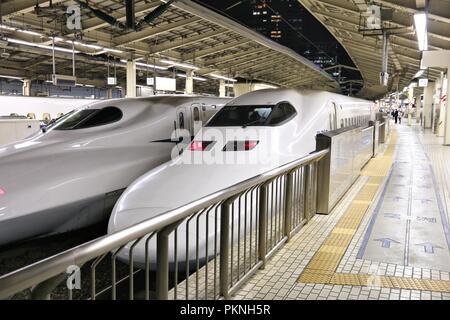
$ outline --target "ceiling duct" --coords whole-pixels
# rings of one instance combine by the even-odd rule
[[[78,0],[75,1],[80,4],[81,7],[89,9],[96,17],[104,21],[109,24],[114,28],[120,30],[126,30],[127,28],[125,24],[113,17],[97,9],[90,7],[88,4]]]
[[[141,29],[142,28],[144,24],[150,24],[156,19],[168,10],[171,4],[177,0],[170,0],[165,3],[161,5],[154,10],[148,14],[138,23],[137,28],[137,29]]]
[[[126,0],[126,4],[125,2],[126,8],[126,25],[127,29],[135,29],[136,25],[135,20],[135,1],[133,0]]]

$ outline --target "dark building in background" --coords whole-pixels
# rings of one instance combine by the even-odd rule
[[[340,64],[353,67],[354,65],[351,59],[345,50],[323,25],[312,15],[296,0],[194,0],[238,21],[244,25],[266,36],[272,40],[292,49],[323,69]],[[335,68],[327,71],[336,78],[342,81],[351,79],[358,80],[362,79],[359,72],[346,69],[343,69],[339,73],[339,69]],[[344,92],[349,88],[343,88]]]
[[[305,39],[304,28],[311,26],[310,15],[306,9],[299,4],[297,0],[253,0],[249,2],[251,6],[248,11],[248,20],[247,25],[251,28],[282,44],[291,48],[304,56],[322,68],[332,66],[337,63],[338,47],[336,41],[323,41],[311,43]],[[241,10],[245,10],[243,6]]]

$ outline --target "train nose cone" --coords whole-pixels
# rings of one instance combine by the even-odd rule
[[[170,208],[160,207],[149,207],[147,208],[139,208],[118,210],[114,209],[111,215],[109,222],[108,229],[108,233],[110,233],[118,231],[144,221],[148,219],[153,218],[161,214],[170,210]]]

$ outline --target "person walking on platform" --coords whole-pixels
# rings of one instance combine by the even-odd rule
[[[402,116],[403,116],[403,112],[401,111],[402,110],[398,111],[398,120],[399,124],[401,124]]]
[[[395,120],[395,124],[399,123],[398,122],[399,112],[396,108],[396,110],[394,110],[394,115],[393,115]]]

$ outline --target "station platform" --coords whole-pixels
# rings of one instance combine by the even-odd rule
[[[450,242],[449,223],[450,199],[450,147],[444,147],[441,139],[415,125],[409,127],[403,124],[395,126],[390,139],[381,152],[366,165],[357,181],[329,215],[317,215],[305,226],[234,295],[233,299],[247,299],[314,300],[337,299],[388,300],[450,300]]]

